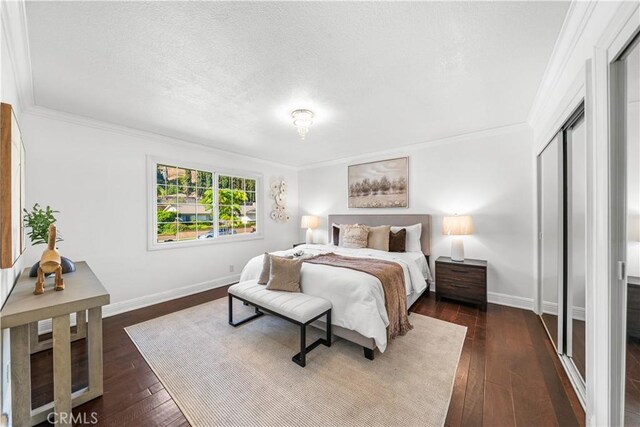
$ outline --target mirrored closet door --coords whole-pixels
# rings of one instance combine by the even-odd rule
[[[584,114],[580,114],[565,130],[566,142],[566,160],[567,170],[566,197],[567,221],[566,268],[567,272],[566,279],[566,353],[576,368],[581,377],[583,382],[586,377],[586,365],[585,361],[586,347],[585,341],[586,273],[587,250],[586,243],[587,232],[586,225],[587,158],[586,129]]]
[[[538,193],[539,255],[539,281],[541,301],[540,311],[542,321],[579,396],[584,402],[586,373],[585,312],[586,269],[586,218],[587,160],[586,129],[583,106],[580,106],[568,119],[554,138],[538,156]]]
[[[539,197],[540,255],[539,263],[542,306],[541,317],[551,339],[556,349],[562,348],[559,341],[558,305],[562,295],[560,294],[562,273],[562,197],[563,191],[562,144],[560,136],[556,136],[538,157],[539,185],[540,190]]]
[[[627,131],[626,135],[627,209],[627,287],[628,291],[627,324],[628,345],[627,354],[627,384],[630,384],[627,396],[625,416],[625,425],[640,425],[640,253],[640,46],[637,42],[625,59],[626,67],[626,79],[627,107],[626,111]]]
[[[618,87],[615,93],[616,110],[620,116],[613,124],[619,127],[621,138],[614,141],[617,145],[620,162],[618,169],[620,174],[619,178],[624,184],[619,186],[621,193],[617,196],[621,209],[623,237],[619,240],[623,243],[619,249],[625,266],[620,285],[624,291],[622,301],[626,301],[626,307],[619,311],[626,319],[625,325],[626,333],[623,342],[623,357],[626,363],[624,379],[624,425],[640,425],[640,41],[636,40],[626,51],[615,66]]]

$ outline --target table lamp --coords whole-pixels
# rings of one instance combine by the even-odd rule
[[[313,233],[312,229],[317,228],[319,224],[319,220],[317,216],[305,215],[301,219],[301,228],[307,228],[306,235],[306,243],[309,244],[313,243]]]
[[[473,233],[473,225],[471,216],[467,215],[463,216],[454,215],[456,216],[448,216],[444,217],[442,227],[442,234],[456,236],[469,235]],[[464,261],[464,249],[462,237],[456,237],[452,240],[451,251],[451,258],[453,261],[462,262]]]

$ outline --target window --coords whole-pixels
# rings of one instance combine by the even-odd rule
[[[258,178],[220,173],[208,170],[184,167],[163,163],[153,162],[155,192],[153,246],[162,246],[170,243],[190,241],[194,243],[219,239],[223,240],[258,234],[258,207],[257,200]]]

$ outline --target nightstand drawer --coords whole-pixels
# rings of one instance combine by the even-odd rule
[[[636,338],[640,338],[640,310],[635,309],[631,308],[627,308],[627,335]]]
[[[437,293],[446,296],[453,296],[469,300],[484,302],[486,299],[486,290],[484,285],[464,283],[462,282],[455,282],[447,280],[437,279],[436,288]]]
[[[439,257],[435,262],[436,296],[438,300],[442,297],[480,304],[482,308],[486,310],[487,298],[487,261],[470,259],[460,262],[456,262],[447,257]]]
[[[452,264],[436,263],[436,278],[437,282],[444,281],[448,281],[456,283],[475,284],[483,286],[486,282],[486,269],[478,267],[460,266],[450,265]]]
[[[627,285],[628,292],[627,297],[627,304],[628,308],[637,309],[635,310],[640,310],[640,286],[629,283]]]

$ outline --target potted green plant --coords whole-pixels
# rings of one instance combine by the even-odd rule
[[[57,210],[52,210],[50,206],[46,206],[43,210],[37,202],[29,212],[24,208],[23,224],[25,228],[31,229],[27,234],[31,241],[32,245],[44,244],[48,243],[49,225],[54,224],[57,220],[54,214],[59,213]],[[75,265],[71,260],[65,257],[61,257],[62,274],[72,272],[76,270]],[[31,267],[29,277],[37,277],[37,273],[39,265],[39,260]],[[61,235],[57,233],[56,242],[62,241]]]

